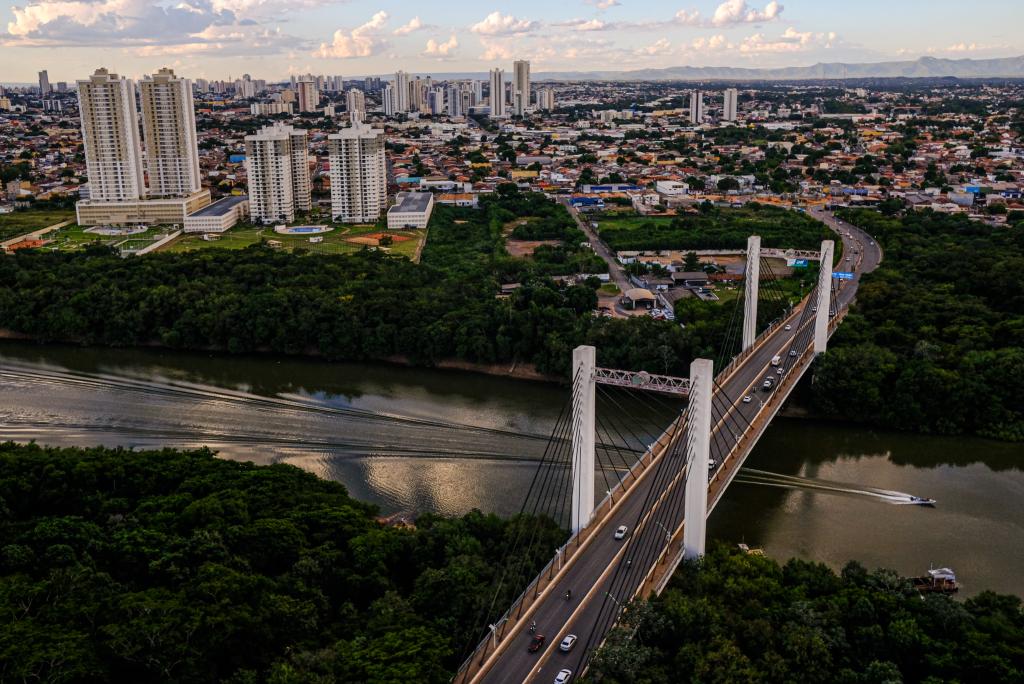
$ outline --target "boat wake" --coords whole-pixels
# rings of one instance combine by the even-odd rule
[[[808,491],[826,494],[867,498],[894,505],[917,505],[931,506],[935,504],[934,500],[902,492],[849,483],[801,477],[770,472],[752,468],[742,468],[738,473],[735,481],[739,483]]]

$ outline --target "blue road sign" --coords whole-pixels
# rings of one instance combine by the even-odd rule
[[[854,278],[854,274],[851,272],[833,272],[832,277],[839,280],[851,280]]]
[[[808,259],[795,259],[793,265],[795,267],[800,268],[804,268],[808,266]]]

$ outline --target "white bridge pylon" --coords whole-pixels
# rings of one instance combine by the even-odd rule
[[[664,393],[690,396],[689,442],[691,446],[686,484],[686,518],[688,522],[684,532],[684,548],[688,554],[704,555],[707,509],[707,474],[710,455],[712,386],[714,374],[713,361],[699,358],[691,363],[690,378],[683,378],[596,367],[596,349],[591,346],[580,346],[573,350],[572,449],[572,504],[571,527],[573,533],[578,533],[590,522],[595,508],[596,430],[596,383]]]
[[[757,335],[757,320],[760,272],[761,240],[760,236],[752,235],[748,237],[745,269],[744,316],[743,323],[742,350],[745,351],[754,345]]]
[[[816,305],[817,309],[816,314],[814,332],[814,351],[816,355],[826,352],[831,305],[834,241],[830,240],[823,240],[821,247],[821,258]]]

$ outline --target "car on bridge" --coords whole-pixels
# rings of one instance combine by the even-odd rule
[[[616,530],[614,534],[614,540],[621,540],[625,538],[628,533],[628,527],[625,525],[620,525]]]
[[[528,652],[533,653],[537,652],[544,644],[546,639],[544,635],[536,634],[532,639],[528,647]]]
[[[575,644],[577,640],[577,636],[574,634],[569,634],[561,642],[559,647],[560,651],[567,653],[571,651]]]
[[[751,403],[753,398],[749,395],[745,395],[742,400],[743,403]]]
[[[554,684],[567,684],[570,680],[572,676],[572,671],[568,669],[563,669],[559,671],[554,680]]]
[[[774,384],[773,378],[769,377],[764,380],[761,388],[765,391],[770,391]]]

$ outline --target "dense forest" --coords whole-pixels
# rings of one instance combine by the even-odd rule
[[[351,499],[343,487],[287,465],[257,466],[219,459],[206,450],[133,452],[119,449],[54,449],[0,443],[0,681],[87,682],[228,682],[237,684],[318,682],[445,683],[479,634],[481,607],[493,597],[492,577],[522,520],[471,513],[457,520],[421,515],[413,528],[378,524],[373,507]],[[507,604],[548,559],[537,557],[520,578],[513,578],[498,604]],[[544,555],[567,536],[550,522],[542,527]]]
[[[479,363],[531,363],[544,372],[566,375],[573,347],[586,343],[598,345],[603,363],[659,372],[683,373],[694,355],[711,351],[720,338],[706,337],[663,320],[598,318],[586,315],[596,307],[596,278],[581,284],[559,284],[547,277],[550,269],[531,260],[510,258],[503,248],[505,219],[531,200],[515,194],[494,196],[495,207],[483,210],[437,207],[420,264],[368,250],[352,255],[291,255],[256,245],[244,250],[211,249],[187,254],[155,253],[142,258],[122,259],[103,247],[72,254],[26,250],[0,259],[0,319],[3,327],[41,340],[117,346],[163,345],[171,348],[320,355],[333,360],[360,360],[402,357],[415,364],[430,365],[451,357]],[[522,283],[508,298],[498,298],[500,283]]]
[[[815,365],[812,386],[813,407],[826,415],[900,429],[946,434],[973,433],[1010,440],[1024,440],[1024,252],[1024,233],[1018,230],[990,226],[959,216],[913,211],[902,217],[886,217],[871,210],[846,211],[843,217],[874,235],[886,252],[880,268],[862,280],[854,308],[834,337],[831,350]]]
[[[681,565],[663,595],[649,603],[633,606],[597,657],[589,679],[607,684],[732,683],[790,682],[849,684],[972,682],[991,684],[1024,682],[1024,615],[1019,597],[983,593],[962,603],[936,594],[923,598],[891,570],[870,572],[852,562],[838,575],[822,564],[793,559],[781,567],[775,561],[715,544],[700,564]]]
[[[662,219],[647,220],[631,218],[624,224],[611,217],[607,221],[597,218],[601,237],[612,250],[746,249],[748,235],[760,235],[763,248],[819,249],[822,240],[834,238],[834,234],[821,223],[802,212],[751,202],[740,208],[720,208],[705,201],[697,213],[686,213],[668,220]]]

